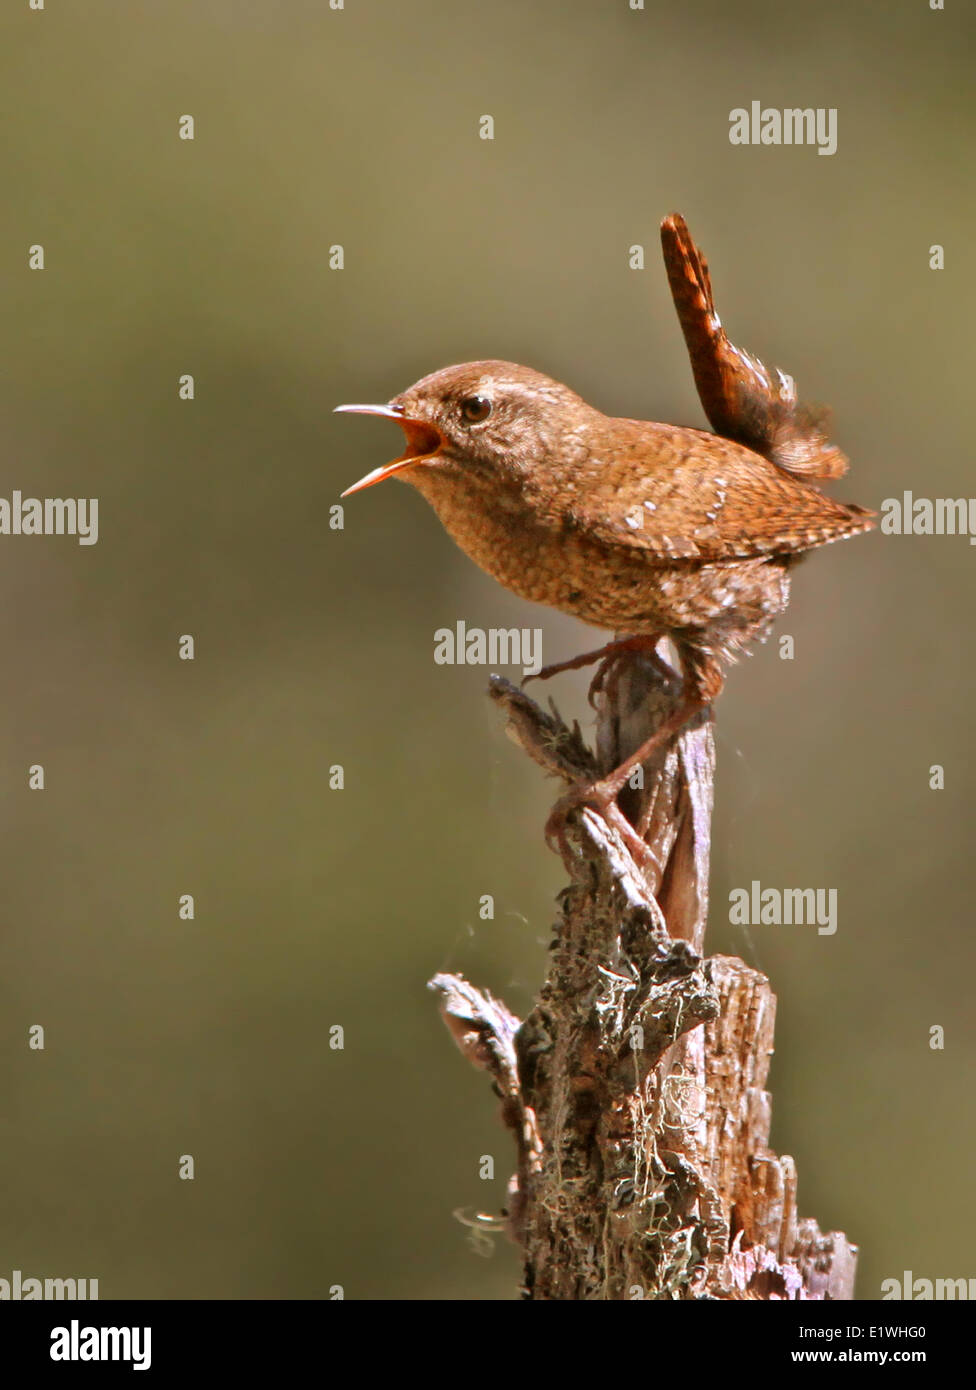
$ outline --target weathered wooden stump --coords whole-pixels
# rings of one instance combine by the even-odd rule
[[[432,979],[447,1024],[466,1057],[491,1073],[518,1151],[505,1224],[525,1253],[524,1295],[537,1299],[852,1299],[857,1251],[841,1233],[822,1234],[814,1221],[797,1217],[795,1164],[768,1148],[771,1102],[765,1087],[773,1044],[775,998],[766,979],[736,958],[702,958],[708,903],[709,845],[715,759],[711,719],[702,715],[642,769],[643,786],[628,787],[607,819],[586,808],[570,819],[566,864],[572,879],[561,894],[548,975],[532,1011],[521,1025],[503,1005],[454,975]],[[493,678],[490,695],[506,713],[510,735],[544,768],[570,783],[616,766],[666,718],[676,701],[678,683],[648,658],[628,653],[619,659],[599,695],[595,752],[552,709],[548,712],[503,679]],[[620,833],[623,814],[647,846],[646,859],[638,865]]]

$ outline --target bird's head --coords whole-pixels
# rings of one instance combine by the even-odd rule
[[[547,458],[577,419],[591,412],[581,398],[561,383],[531,369],[503,361],[482,361],[447,367],[424,378],[384,405],[346,405],[335,408],[339,411],[377,415],[398,421],[406,436],[406,449],[396,459],[366,475],[341,495],[345,497],[394,475],[418,484],[418,470],[425,470],[424,482],[435,483],[437,468],[478,470],[515,481]]]

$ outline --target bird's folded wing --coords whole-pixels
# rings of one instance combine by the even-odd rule
[[[636,421],[614,421],[617,448],[611,461],[592,457],[578,467],[569,505],[563,510],[562,527],[607,543],[649,552],[649,558],[721,561],[798,552],[871,529],[873,512],[839,502],[776,469],[769,461],[731,441],[694,431]]]

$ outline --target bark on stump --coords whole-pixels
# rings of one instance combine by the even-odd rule
[[[765,977],[733,957],[702,958],[708,899],[709,844],[715,758],[711,718],[702,715],[643,768],[643,789],[627,789],[606,819],[586,808],[569,821],[569,885],[562,891],[547,977],[530,1015],[521,1024],[501,1003],[457,976],[438,974],[429,985],[440,997],[442,1016],[466,1057],[492,1075],[518,1153],[505,1225],[525,1256],[524,1295],[534,1299],[852,1299],[857,1249],[840,1233],[822,1234],[815,1221],[797,1217],[795,1164],[768,1147],[771,1101],[765,1088],[773,1042],[776,1000]],[[627,653],[617,661],[598,703],[595,751],[551,709],[547,712],[510,683],[493,676],[490,694],[507,716],[509,732],[539,765],[570,783],[616,767],[671,712],[678,684],[644,656]],[[650,850],[650,864],[639,869],[619,832],[624,813]]]

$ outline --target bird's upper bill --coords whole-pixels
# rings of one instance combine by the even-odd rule
[[[358,404],[349,404],[336,407],[335,412],[359,413],[379,416],[395,420],[403,428],[407,441],[404,453],[388,463],[370,472],[342,493],[343,497],[379,483],[409,465],[428,462],[436,456],[444,442],[441,432],[429,423],[408,417],[401,406]]]

